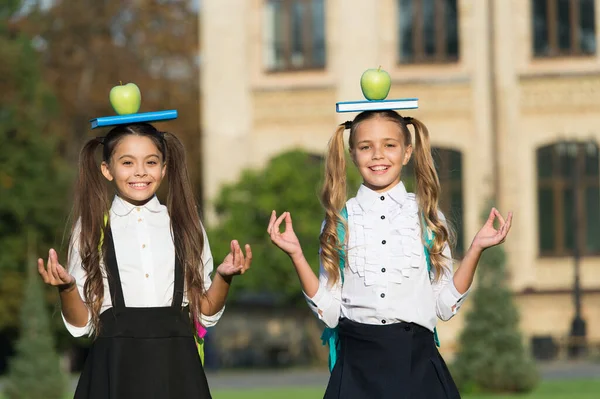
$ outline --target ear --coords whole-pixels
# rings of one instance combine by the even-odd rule
[[[108,181],[112,181],[114,178],[111,173],[110,170],[109,166],[104,160],[101,165],[101,171],[104,176]]]
[[[162,167],[161,175],[161,179],[163,179],[165,177],[167,168],[167,164],[165,162]]]
[[[406,147],[403,161],[403,165],[407,165],[412,155],[413,149],[412,144],[410,144]]]

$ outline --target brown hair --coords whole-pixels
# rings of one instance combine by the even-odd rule
[[[352,122],[340,125],[330,140],[325,162],[325,176],[321,194],[321,202],[325,210],[325,225],[320,236],[321,254],[321,261],[329,276],[329,284],[335,284],[340,277],[340,253],[343,244],[339,239],[337,232],[338,223],[343,223],[347,227],[340,213],[347,200],[346,171],[346,162],[343,135],[346,128],[350,128],[349,143],[349,148],[354,149],[353,141],[360,123],[366,120],[377,118],[391,121],[397,124],[403,137],[405,147],[412,144],[411,134],[408,125],[412,125],[415,132],[415,144],[413,154],[416,185],[416,196],[420,213],[426,226],[435,234],[429,253],[436,280],[440,278],[445,267],[445,258],[442,253],[445,244],[450,241],[450,230],[439,217],[438,210],[438,202],[440,190],[440,184],[431,153],[429,134],[425,125],[416,119],[408,117],[404,118],[394,111],[368,111],[360,113]]]
[[[110,201],[106,183],[95,158],[95,150],[103,144],[102,160],[110,164],[112,156],[119,142],[128,135],[135,135],[150,138],[160,152],[166,165],[166,174],[168,181],[167,207],[171,222],[171,228],[176,255],[182,264],[191,315],[199,315],[202,298],[204,294],[203,277],[198,266],[202,261],[204,236],[187,169],[184,146],[176,136],[170,133],[158,131],[154,126],[145,123],[116,126],[103,139],[91,139],[84,146],[80,154],[78,182],[76,188],[73,220],[81,226],[79,237],[75,237],[75,224],[71,231],[71,240],[78,239],[82,265],[87,277],[84,286],[84,300],[90,310],[92,326],[97,336],[100,328],[99,318],[104,295],[103,277],[100,262],[106,251],[105,244],[100,254],[98,247],[102,236],[109,227],[109,223],[105,226],[104,217],[109,214]]]

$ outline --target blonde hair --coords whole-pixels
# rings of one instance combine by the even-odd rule
[[[339,125],[329,143],[325,161],[325,173],[323,185],[321,192],[321,202],[325,210],[325,223],[320,238],[321,250],[320,254],[321,262],[329,277],[329,282],[332,286],[340,279],[340,255],[344,244],[338,236],[338,224],[342,223],[347,228],[346,221],[340,216],[347,199],[346,163],[343,135],[346,128],[350,128],[349,143],[349,148],[353,149],[356,132],[361,122],[376,118],[391,121],[397,124],[403,137],[405,147],[412,144],[411,134],[408,125],[412,125],[415,132],[415,143],[413,153],[413,157],[416,185],[416,196],[420,215],[422,215],[422,230],[427,226],[434,235],[434,239],[429,250],[432,269],[435,275],[435,280],[439,279],[446,267],[446,259],[442,253],[445,246],[450,240],[451,231],[440,218],[438,211],[438,203],[440,192],[439,179],[435,168],[430,146],[429,133],[425,125],[417,119],[409,117],[404,118],[395,111],[367,111],[359,114],[352,122]]]

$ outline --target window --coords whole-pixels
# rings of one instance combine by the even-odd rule
[[[457,4],[457,0],[398,0],[399,42],[399,63],[449,62],[457,61],[459,54]]]
[[[450,224],[455,231],[456,235],[456,243],[454,257],[460,257],[464,252],[463,202],[462,179],[462,156],[461,152],[453,150],[440,148],[433,148],[432,151],[434,162],[440,182],[441,190],[439,201],[439,207]],[[414,166],[412,159],[404,168],[402,172],[403,179],[408,191],[414,192],[415,183]]]
[[[571,255],[574,249],[577,235],[574,229],[574,218],[577,213],[580,221],[581,241],[579,245],[582,255],[600,254],[600,199],[599,148],[597,144],[592,142],[561,142],[537,149],[539,253],[543,256],[558,256]],[[580,199],[576,205],[576,197]]]
[[[265,8],[264,51],[264,63],[268,71],[276,71],[324,68],[326,56],[325,51],[325,33],[324,0],[267,0]]]
[[[535,57],[542,57],[566,55],[593,55],[596,51],[595,17],[594,0],[532,0],[532,9],[533,48]]]

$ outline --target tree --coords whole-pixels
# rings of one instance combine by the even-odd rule
[[[9,363],[9,373],[6,381],[5,394],[8,399],[36,399],[40,398],[57,399],[63,398],[66,392],[68,381],[67,377],[61,370],[59,357],[56,350],[45,303],[42,284],[37,273],[35,256],[30,249],[30,254],[27,264],[27,275],[24,301],[21,308],[21,331],[16,347],[16,355]]]
[[[194,181],[200,178],[200,153],[198,15],[189,0],[169,0],[100,1],[92,0],[67,1],[56,0],[48,7],[33,8],[20,24],[32,37],[36,37],[43,60],[43,75],[57,97],[61,112],[55,128],[61,139],[61,153],[73,163],[83,143],[91,137],[104,135],[108,130],[98,129],[90,133],[88,120],[94,117],[114,114],[109,102],[109,90],[120,82],[135,82],[140,88],[142,95],[141,112],[169,109],[178,109],[178,119],[156,127],[164,127],[182,139],[188,149],[190,168]]]
[[[288,257],[271,243],[266,230],[272,209],[280,214],[284,211],[290,211],[293,219],[294,229],[302,244],[304,253],[313,270],[318,273],[319,263],[319,234],[324,215],[318,196],[319,184],[323,177],[322,158],[299,150],[294,150],[275,156],[262,170],[244,170],[238,182],[224,187],[216,200],[216,212],[220,219],[219,225],[209,230],[208,234],[213,254],[217,263],[229,250],[230,239],[238,239],[241,245],[251,243],[255,266],[248,274],[237,280],[233,286],[232,297],[238,296],[243,293],[266,293],[275,296],[287,304],[301,300],[301,291],[294,269]],[[355,192],[360,182],[358,172],[349,164],[349,192]]]
[[[18,327],[18,317],[22,296],[23,266],[26,262],[27,249],[25,225],[34,228],[38,236],[40,247],[47,248],[61,243],[68,209],[64,206],[69,193],[68,186],[72,173],[55,153],[56,141],[51,126],[57,112],[56,102],[48,88],[42,81],[38,54],[32,44],[32,38],[23,33],[14,22],[14,16],[20,6],[19,2],[10,2],[0,5],[0,74],[3,78],[0,83],[0,184],[0,254],[0,330]]]
[[[538,375],[535,364],[523,345],[523,339],[518,326],[519,318],[512,294],[507,284],[505,267],[506,257],[502,245],[485,250],[477,272],[477,285],[472,295],[473,307],[466,316],[466,324],[459,338],[459,350],[453,366],[453,374],[462,392],[529,392],[537,385]]]

